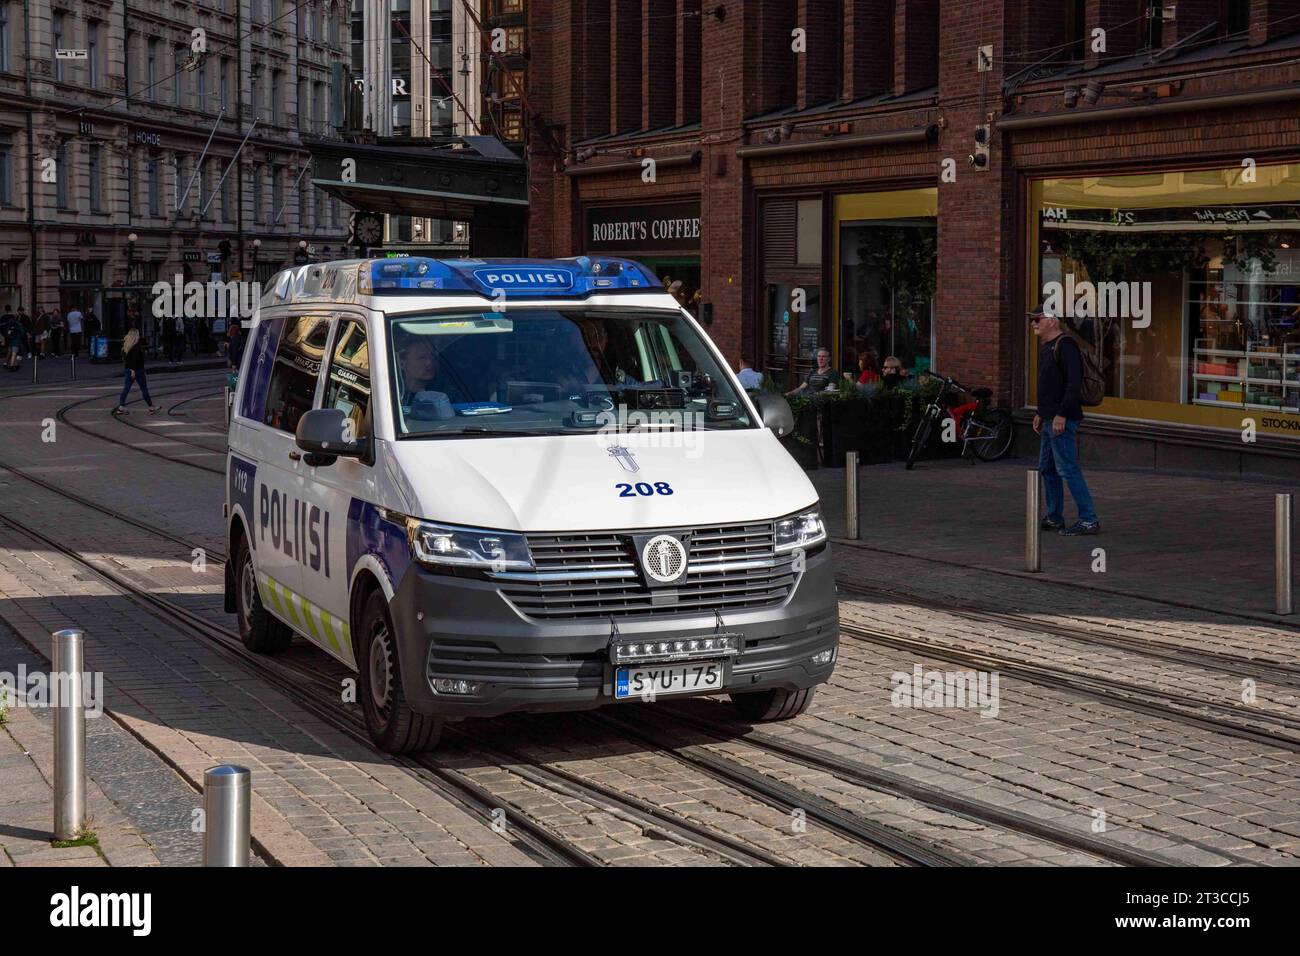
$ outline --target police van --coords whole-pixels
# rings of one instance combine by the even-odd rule
[[[295,633],[357,672],[358,695],[369,731],[379,748],[400,753],[433,747],[445,721],[523,711],[569,710],[690,695],[726,694],[747,721],[784,719],[801,713],[832,671],[837,653],[838,615],[827,536],[813,485],[777,440],[793,428],[790,407],[778,393],[746,394],[707,335],[642,265],[619,259],[449,260],[412,257],[309,264],[278,273],[264,296],[243,357],[228,435],[226,604],[248,649],[265,654],[284,651]]]

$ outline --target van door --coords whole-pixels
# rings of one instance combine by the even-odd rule
[[[305,466],[294,439],[299,418],[313,406],[319,382],[320,370],[329,332],[329,317],[317,315],[288,316],[272,364],[261,421],[264,427],[256,429],[258,464],[255,497],[258,584],[264,605],[300,633],[312,637],[310,616],[302,601],[302,567],[310,551],[304,496]]]
[[[315,612],[318,630],[313,639],[328,653],[355,668],[349,621],[349,588],[352,569],[348,564],[346,547],[349,518],[355,500],[358,508],[378,503],[378,491],[372,462],[340,457],[332,465],[305,469],[304,496],[307,504],[308,558],[301,567],[303,594]],[[335,317],[335,329],[323,377],[323,386],[317,408],[338,408],[346,413],[360,440],[372,435],[370,350],[366,319],[360,315],[340,314]]]

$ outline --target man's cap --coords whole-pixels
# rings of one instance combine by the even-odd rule
[[[1041,318],[1057,318],[1054,308],[1049,307],[1046,301],[1041,301],[1027,311],[1027,316],[1031,322]]]

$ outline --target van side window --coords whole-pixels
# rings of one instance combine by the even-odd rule
[[[284,323],[283,317],[258,320],[248,350],[250,354],[240,374],[247,380],[243,383],[243,396],[240,414],[245,418],[260,422],[264,421],[268,382],[274,363],[275,353]]]
[[[360,320],[347,319],[340,321],[322,403],[322,408],[336,408],[345,412],[354,423],[356,437],[361,438],[368,436],[367,413],[370,397],[370,369],[365,324]]]
[[[301,415],[311,409],[328,336],[330,321],[327,317],[313,316],[299,316],[288,318],[276,353],[262,423],[293,434]]]

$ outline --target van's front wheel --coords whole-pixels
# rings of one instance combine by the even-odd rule
[[[444,727],[442,718],[421,714],[411,709],[405,698],[394,630],[383,592],[376,590],[370,594],[363,607],[359,628],[360,642],[357,648],[357,661],[360,698],[368,732],[378,748],[390,753],[408,753],[434,749]]]
[[[731,699],[741,717],[752,722],[778,721],[792,718],[805,712],[813,699],[815,688],[811,687],[795,691],[779,688],[762,691],[729,694]]]
[[[251,651],[268,654],[282,652],[290,646],[292,639],[292,632],[288,626],[273,617],[262,604],[256,581],[256,574],[247,537],[241,536],[236,552],[235,561],[235,604],[239,631],[242,642]]]

